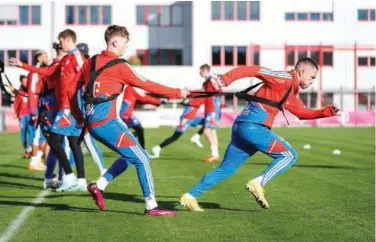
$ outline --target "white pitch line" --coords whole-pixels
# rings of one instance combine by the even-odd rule
[[[31,203],[31,204],[23,208],[23,209],[19,215],[10,223],[8,227],[3,233],[0,238],[0,242],[6,242],[10,241],[12,237],[13,237],[26,221],[28,216],[36,207],[38,205],[42,203],[49,192],[49,190],[42,190],[38,195]]]

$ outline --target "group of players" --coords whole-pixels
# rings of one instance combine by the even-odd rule
[[[191,126],[202,124],[203,128],[190,140],[200,146],[199,137],[203,132],[210,145],[211,155],[204,160],[208,162],[219,161],[218,141],[215,129],[220,116],[221,103],[219,95],[224,87],[230,85],[233,81],[246,77],[255,77],[261,80],[263,84],[256,94],[250,96],[247,91],[240,92],[238,96],[248,101],[248,105],[236,119],[233,126],[231,140],[221,164],[206,176],[194,187],[182,196],[180,202],[191,211],[203,211],[196,199],[204,192],[214,185],[233,174],[247,159],[258,151],[265,153],[274,159],[264,172],[247,183],[246,187],[264,209],[269,207],[265,197],[263,187],[274,177],[288,169],[298,159],[295,150],[284,140],[271,130],[274,117],[285,108],[301,119],[313,119],[334,116],[340,111],[334,104],[317,111],[305,108],[298,94],[300,88],[308,88],[318,74],[318,67],[310,58],[304,58],[297,63],[294,70],[287,72],[278,72],[256,66],[248,66],[238,67],[222,75],[211,74],[209,65],[200,66],[200,74],[205,79],[202,90],[188,91],[164,86],[151,81],[135,72],[125,59],[121,58],[125,54],[130,35],[125,26],[111,25],[106,30],[104,35],[107,49],[92,57],[86,56],[76,47],[76,33],[69,29],[62,31],[58,37],[59,43],[54,45],[58,55],[48,67],[46,53],[40,52],[35,56],[40,66],[34,67],[15,59],[10,59],[9,64],[30,71],[27,83],[23,80],[20,92],[28,95],[18,95],[15,105],[21,124],[21,131],[30,124],[37,123],[33,144],[35,148],[29,165],[30,169],[45,170],[44,165],[40,162],[44,150],[46,159],[45,188],[56,188],[57,192],[76,191],[88,191],[99,208],[105,211],[104,196],[104,189],[131,165],[135,166],[146,204],[145,214],[151,216],[176,216],[175,212],[159,208],[156,201],[152,174],[149,162],[149,157],[158,158],[162,149],[176,140]],[[136,100],[160,106],[165,102],[146,93],[152,93],[171,99],[184,99],[189,97],[190,101],[186,104],[178,126],[173,135],[165,140],[159,145],[152,148],[152,156],[145,151],[144,131],[140,122],[132,115]],[[83,156],[80,144],[81,139],[85,141],[86,146],[99,168],[101,175],[97,181],[86,185]],[[95,141],[101,142],[121,156],[106,170],[101,153]],[[54,183],[53,174],[57,159],[61,168],[59,174],[59,184]],[[205,119],[196,117],[201,104],[205,106]],[[29,153],[31,148],[24,144],[26,157]],[[44,144],[46,140],[51,149],[48,154]],[[76,165],[77,177],[72,170],[72,165]],[[127,129],[133,128],[138,139]]]

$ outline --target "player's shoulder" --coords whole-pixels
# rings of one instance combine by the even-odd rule
[[[262,67],[261,68],[260,66],[259,73],[275,77],[277,78],[290,79],[291,79],[292,81],[293,77],[290,72],[284,71],[276,71],[268,68]]]

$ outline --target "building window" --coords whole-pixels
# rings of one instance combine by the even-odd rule
[[[362,56],[364,57],[358,57],[358,66],[367,67],[375,67],[375,57],[368,57]]]
[[[102,14],[103,18],[102,20],[102,24],[106,25],[110,25],[112,22],[112,7],[110,6],[103,6],[102,9]]]
[[[225,65],[234,65],[234,47],[230,46],[225,46]]]
[[[288,21],[333,21],[333,13],[332,13],[324,12],[326,13],[314,12],[309,13],[305,12],[286,12],[285,15],[285,20]]]
[[[252,65],[260,65],[260,53],[258,45],[251,48],[247,48],[247,46],[212,46],[212,66],[229,66]]]
[[[320,13],[310,13],[310,20],[313,21],[319,21],[320,19]]]
[[[234,2],[232,1],[225,1],[224,4],[224,19],[227,20],[234,20]]]
[[[141,6],[137,6],[136,9],[136,19],[137,17],[136,21],[138,25],[144,24],[146,23],[145,12],[145,8],[147,7]]]
[[[3,63],[5,62],[5,57],[4,50],[0,50],[0,62],[4,62]]]
[[[322,13],[322,20],[325,21],[333,21],[333,13]]]
[[[358,9],[358,21],[375,21],[375,9]]]
[[[368,10],[360,9],[358,11],[358,20],[363,21],[367,21],[368,19]]]
[[[220,20],[221,18],[221,2],[219,1],[212,1],[211,4],[212,4],[211,8],[212,12],[212,20]]]
[[[181,6],[136,6],[136,22],[138,25],[161,26],[179,26],[183,25],[183,10]]]
[[[66,6],[65,11],[65,19],[66,25],[106,25],[111,24],[111,6],[100,6],[96,5],[90,6],[85,6],[82,5],[78,6]]]
[[[23,25],[28,25],[29,23],[29,10],[28,6],[19,6],[19,13],[20,17],[19,15],[20,24]]]
[[[98,25],[99,23],[99,7],[97,6],[91,6],[90,9],[90,24],[94,25]]]
[[[142,65],[170,65],[168,66],[175,65],[183,65],[183,51],[180,49],[150,49],[146,50],[137,50],[137,55]]]
[[[211,1],[211,20],[220,20],[231,21],[242,20],[240,21],[249,20],[260,20],[260,1]]]
[[[40,25],[41,23],[41,7],[39,6],[32,6],[32,12],[31,10],[32,16],[32,24],[35,25]]]
[[[33,64],[33,53],[36,53],[37,50],[22,50],[10,49],[8,50],[0,50],[0,62],[2,62],[7,63],[10,58],[17,58],[21,60],[23,62],[29,64]]]
[[[178,26],[183,24],[183,11],[181,6],[173,6],[172,9],[172,25],[175,26],[175,25]]]
[[[308,14],[306,13],[298,13],[297,16],[297,20],[302,21],[308,20]]]
[[[221,65],[221,47],[219,46],[213,46],[212,49],[212,65]]]
[[[163,25],[169,25],[170,23],[170,8],[167,6],[163,6],[165,7],[161,7],[160,16],[160,24]]]
[[[331,46],[323,46],[322,49],[322,53],[320,56],[320,47],[318,46],[288,46],[285,53],[286,55],[286,62],[287,66],[294,66],[298,61],[299,60],[305,57],[309,57],[319,65],[326,66],[333,66],[333,47]]]
[[[243,1],[237,1],[237,19],[240,20],[246,20],[247,18],[247,2]]]
[[[323,65],[326,66],[333,66],[333,51],[324,51],[323,54]]]
[[[247,54],[247,50],[246,46],[238,46],[237,49],[237,65],[246,65],[247,63],[247,57],[246,59]]]
[[[258,1],[251,1],[250,4],[250,19],[253,20],[260,20],[260,2]]]
[[[285,14],[285,20],[290,21],[296,20],[295,19],[295,14],[290,12],[286,13]]]
[[[14,5],[2,5],[0,8],[1,12],[6,12],[6,16],[0,16],[0,26],[15,25],[41,25],[41,7],[36,5],[30,6],[24,5],[20,6]]]
[[[79,6],[78,8],[79,18],[79,22],[77,22],[81,25],[86,25],[87,23],[87,8],[84,6]]]
[[[253,51],[253,65],[260,65],[260,50],[256,49]]]

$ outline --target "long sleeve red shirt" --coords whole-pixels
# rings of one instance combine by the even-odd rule
[[[181,94],[181,90],[174,88],[170,88],[151,81],[137,74],[128,63],[121,63],[104,70],[95,80],[93,94],[94,97],[108,97],[114,94],[118,94],[122,92],[124,86],[131,86],[138,87],[149,92],[162,95],[171,98],[180,98]],[[82,68],[68,87],[68,94],[71,104],[71,110],[74,117],[78,120],[82,120],[82,114],[78,105],[77,93],[82,86],[87,86],[90,78],[90,69],[92,58],[85,62]],[[97,55],[96,62],[96,68],[97,70],[110,61],[118,58],[113,52],[105,50],[99,55]],[[116,105],[112,105],[114,109],[110,111],[106,119],[114,118],[120,110],[116,110]],[[116,99],[111,101],[116,103]]]
[[[226,87],[236,80],[246,77],[255,77],[263,81],[264,83],[258,91],[253,95],[260,97],[279,102],[292,85],[293,89],[286,101],[283,105],[286,109],[295,115],[300,119],[314,119],[333,116],[336,114],[329,107],[319,110],[315,110],[304,107],[303,103],[299,96],[299,87],[295,71],[286,72],[280,71],[275,71],[257,66],[244,66],[235,68],[221,76]],[[271,127],[275,118],[279,111],[278,109],[261,103],[249,102],[249,103],[235,121],[242,122],[246,122],[259,123]]]

